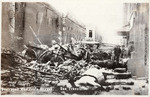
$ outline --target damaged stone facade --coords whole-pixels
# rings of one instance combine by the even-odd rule
[[[131,55],[131,60],[129,60],[128,65],[129,72],[130,70],[134,76],[143,77],[148,77],[148,63],[149,55],[148,57],[149,44],[148,46],[149,39],[148,35],[149,31],[149,4],[147,3],[125,3],[124,6],[124,23],[126,26],[129,22],[130,30],[128,33],[127,38],[128,43],[132,41],[133,43],[134,41],[134,50]]]
[[[52,40],[54,40],[61,44],[68,43],[72,40],[71,39],[70,36],[77,37],[79,38],[74,38],[78,41],[84,38],[85,32],[85,26],[81,26],[79,22],[77,24],[74,20],[67,18],[65,20],[66,24],[64,26],[62,18],[63,15],[52,7],[52,6],[46,3],[39,2],[33,3],[25,2],[21,2],[9,3],[3,2],[2,5],[2,15],[3,13],[2,20],[2,47],[5,48],[11,48],[15,50],[15,51],[19,51],[23,50],[23,45],[28,45],[30,41],[36,44],[40,44],[36,37],[38,37],[41,43],[45,45],[52,46]],[[12,28],[10,28],[9,24],[13,23],[14,22],[14,27]],[[11,30],[13,30],[13,41],[12,39],[12,35],[10,31]],[[13,12],[11,15],[11,6],[13,6]],[[64,32],[63,28],[67,29]],[[11,41],[8,41],[8,39],[11,39]],[[14,21],[12,21],[13,18]],[[34,35],[35,33],[36,35],[36,36]],[[70,20],[69,22],[67,21]],[[61,31],[61,35],[60,33]]]
[[[57,20],[60,18],[60,17],[58,12],[57,12],[49,6],[44,3],[26,3],[25,16],[25,24],[24,39],[24,43],[27,44],[30,42],[28,41],[32,41],[38,44],[39,44],[39,43],[36,38],[32,32],[32,31],[29,26],[31,26],[34,31],[41,42],[43,44],[47,44],[45,45],[51,46],[51,40],[55,40],[58,41],[57,36],[58,38],[58,34],[59,28],[58,23],[61,22]]]

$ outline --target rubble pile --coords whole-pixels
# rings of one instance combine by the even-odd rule
[[[2,50],[2,71],[1,75],[2,79],[2,86],[5,87],[13,87],[36,86],[36,82],[38,78],[39,79],[47,83],[51,83],[51,81],[56,81],[67,78],[72,77],[78,76],[76,75],[79,74],[79,68],[83,73],[83,70],[81,70],[84,64],[83,64],[84,62],[83,61],[77,62],[73,60],[68,60],[63,62],[65,63],[59,65],[59,67],[51,66],[50,67],[51,62],[50,61],[46,63],[39,63],[36,61],[27,62],[27,59],[22,59],[24,58],[22,55],[22,57],[18,54],[11,50],[7,50],[6,49]]]
[[[39,89],[43,86],[46,87],[54,87],[53,91],[62,92],[59,87],[65,87],[66,89],[65,93],[71,93],[80,92],[78,91],[74,91],[72,92],[68,90],[69,87],[76,88],[82,90],[82,94],[84,90],[99,91],[103,90],[108,91],[112,89],[112,85],[115,85],[119,83],[113,83],[106,80],[113,79],[127,79],[131,77],[131,73],[127,72],[127,68],[126,65],[121,62],[118,64],[110,59],[110,55],[109,58],[106,53],[102,55],[97,54],[93,54],[89,60],[81,57],[86,54],[81,51],[81,54],[77,54],[80,56],[74,55],[66,50],[65,49],[57,51],[57,53],[54,52],[47,48],[43,49],[42,47],[42,51],[41,55],[39,55],[31,49],[26,57],[25,54],[21,53],[17,53],[12,50],[3,49],[1,54],[2,56],[2,75],[1,73],[2,81],[2,87],[35,87]],[[68,56],[64,58],[64,56],[65,52],[69,53],[69,58]],[[133,85],[135,83],[124,83],[129,85]],[[46,61],[42,62],[41,59],[44,60],[46,59]],[[42,58],[35,58],[39,56]],[[61,60],[55,60],[59,58]],[[32,51],[32,55],[30,55],[31,53]],[[65,80],[65,83],[61,83],[64,82]]]
[[[35,73],[36,72],[32,71],[27,70],[29,69],[23,68],[24,63],[26,63],[26,60],[22,58],[21,57],[20,55],[11,50],[7,50],[5,49],[3,50],[2,51],[2,63],[1,68],[2,72],[1,73],[2,83],[2,87],[19,87],[32,86],[30,85],[34,84],[35,78],[34,79],[35,75]]]

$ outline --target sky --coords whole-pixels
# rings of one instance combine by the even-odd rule
[[[113,43],[116,44],[120,41],[120,37],[116,35],[117,30],[121,28],[123,25],[123,3],[121,2],[110,2],[111,0],[107,1],[109,0],[104,1],[106,0],[101,1],[103,0],[49,0],[48,4],[49,3],[56,9],[60,12],[64,13],[65,14],[72,14],[70,15],[74,17],[79,21],[80,21],[84,24],[88,26],[90,26],[89,25],[97,28],[99,33],[102,37],[103,38],[103,42],[109,43]]]

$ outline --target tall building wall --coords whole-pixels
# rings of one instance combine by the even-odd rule
[[[148,77],[148,64],[149,66],[148,57],[148,50],[149,48],[148,43],[149,39],[148,41],[149,27],[149,4],[147,3],[132,3],[130,4],[125,4],[126,8],[127,7],[125,12],[126,12],[125,18],[127,22],[129,18],[127,17],[131,17],[131,14],[134,10],[134,13],[135,17],[134,15],[133,25],[129,32],[129,38],[128,42],[133,41],[134,43],[134,51],[132,53],[131,58],[128,63],[128,67],[129,71],[131,71],[133,75],[140,77],[146,77],[144,76]],[[131,24],[130,25],[131,27]]]
[[[1,37],[2,41],[1,45],[3,49],[4,48],[15,49],[16,45],[15,47],[13,39],[14,33],[14,28],[15,30],[14,25],[15,21],[14,20],[14,16],[15,10],[14,12],[15,7],[14,3],[10,2],[3,2],[2,5],[2,30],[1,34],[2,36]]]
[[[72,19],[68,17],[65,17],[64,20],[65,21],[64,24],[63,39],[63,43],[65,44],[70,43],[71,39],[72,38],[73,38],[77,41],[82,41],[85,37],[85,35],[86,31],[85,26],[81,25]]]
[[[23,45],[29,43],[29,41],[39,44],[39,43],[34,35],[32,30],[30,29],[32,28],[37,36],[41,41],[44,44],[51,46],[51,40],[55,40],[59,42],[58,38],[59,26],[61,15],[48,4],[44,3],[38,3],[16,2],[15,3],[9,2],[3,2],[2,5],[2,48],[7,48],[12,49],[16,51],[22,51],[23,49]]]
[[[48,6],[43,3],[26,3],[25,14],[25,26],[24,37],[24,41],[26,44],[30,41],[32,41],[38,44],[39,44],[39,43],[34,35],[32,29],[31,31],[31,27],[33,29],[35,33],[39,38],[42,43],[43,44],[47,44],[45,45],[51,46],[51,42],[52,40],[56,40],[57,42],[59,41],[58,38],[59,27],[58,23],[59,25],[59,20],[60,16],[55,10]]]
[[[21,51],[25,48],[23,48],[24,43],[26,45],[30,43],[28,42],[33,42],[37,44],[40,44],[37,39],[36,37],[37,36],[43,45],[44,44],[50,46],[52,45],[52,40],[54,40],[58,42],[59,43],[63,42],[63,44],[68,43],[70,43],[72,37],[78,41],[81,41],[85,36],[85,26],[83,26],[78,22],[74,21],[73,19],[67,18],[65,20],[66,24],[64,25],[63,22],[61,13],[60,13],[49,4],[41,2],[17,2],[13,3],[5,2],[7,3],[2,3],[2,47],[6,48],[10,48],[15,50],[17,51]],[[63,29],[63,26],[65,28],[65,32]],[[15,27],[12,27],[12,23],[13,25]],[[60,36],[60,32],[62,32],[61,34]],[[60,38],[61,36],[61,40]]]

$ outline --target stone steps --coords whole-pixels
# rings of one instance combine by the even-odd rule
[[[114,75],[115,78],[118,79],[126,79],[131,78],[131,72],[127,72],[121,73],[115,72]]]

